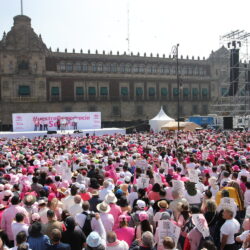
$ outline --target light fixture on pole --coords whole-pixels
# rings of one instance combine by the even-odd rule
[[[180,122],[179,124],[180,120],[180,89],[179,72],[179,63],[178,54],[179,44],[178,44],[172,47],[172,53],[174,57],[175,59],[176,57],[176,72],[177,88],[178,92],[177,107],[177,120],[178,128],[178,132],[179,134],[180,126]]]

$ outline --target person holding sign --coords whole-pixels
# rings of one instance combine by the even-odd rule
[[[190,245],[190,250],[202,249],[201,248],[202,238],[204,239],[208,238],[210,234],[207,222],[203,214],[193,214],[192,217],[192,221],[195,227],[188,233],[187,237],[189,241]]]
[[[175,224],[177,223],[172,220],[171,221],[170,214],[167,212],[162,213],[162,214],[155,232],[155,241],[157,245],[157,250],[163,250],[164,248],[163,244],[165,237],[169,236],[170,237],[173,239],[175,247],[178,244],[181,228]]]

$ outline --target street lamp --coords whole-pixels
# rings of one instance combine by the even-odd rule
[[[178,128],[178,132],[179,134],[180,126],[180,122],[179,124],[180,116],[180,89],[179,72],[179,65],[178,52],[179,44],[178,44],[172,47],[172,53],[176,59],[176,72],[177,88],[178,92],[177,107],[177,118]]]

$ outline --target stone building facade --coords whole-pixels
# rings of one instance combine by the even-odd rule
[[[14,18],[14,25],[8,33],[3,35],[0,45],[0,118],[3,124],[11,124],[12,113],[39,112],[71,112],[101,111],[103,121],[116,122],[133,121],[152,119],[162,105],[169,116],[177,118],[177,103],[178,93],[176,75],[176,59],[170,56],[127,54],[97,52],[77,53],[73,50],[72,52],[53,52],[43,43],[42,38],[33,31],[30,17],[20,15]],[[179,58],[179,70],[181,87],[180,92],[181,105],[180,110],[181,116],[185,117],[196,114],[207,115],[210,102],[218,93],[215,79],[212,74],[212,68],[210,59]]]

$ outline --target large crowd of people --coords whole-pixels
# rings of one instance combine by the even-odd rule
[[[0,250],[12,249],[19,250],[29,249],[36,250],[83,250],[165,250],[197,250],[201,249],[218,250],[250,249],[250,147],[249,132],[200,130],[196,132],[187,132],[137,133],[124,135],[86,136],[73,137],[68,135],[60,137],[41,137],[33,139],[22,138],[12,139],[0,138]]]

